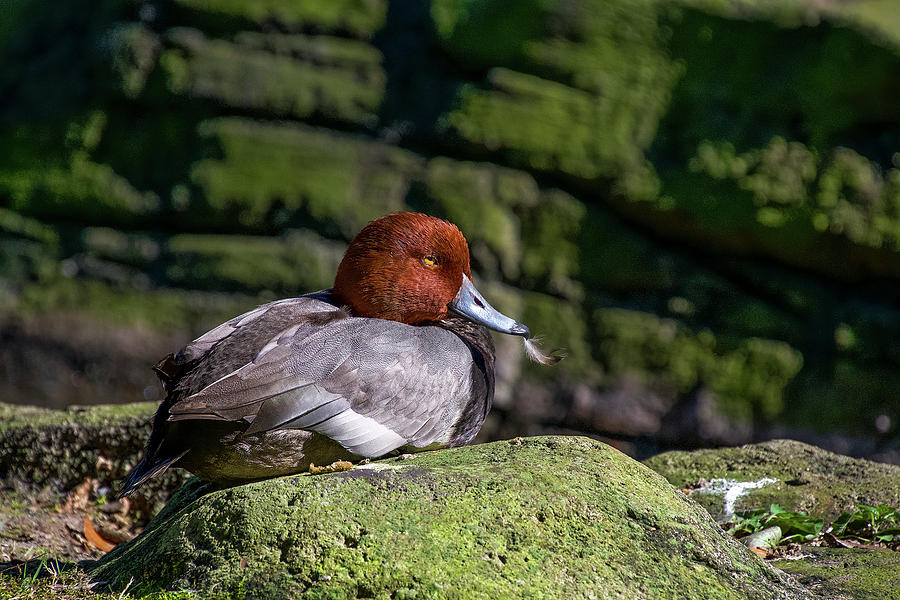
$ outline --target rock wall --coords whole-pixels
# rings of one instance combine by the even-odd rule
[[[497,406],[484,438],[571,429],[637,441],[639,451],[661,445],[739,443],[786,431],[842,451],[897,460],[900,369],[900,154],[900,25],[885,2],[654,1],[648,0],[516,2],[457,0],[410,3],[363,0],[328,2],[189,0],[70,2],[62,9],[31,0],[17,1],[0,34],[0,400],[53,406],[160,398],[147,365],[223,319],[269,299],[329,286],[346,242],[370,219],[402,208],[425,211],[451,219],[467,234],[480,287],[495,305],[519,318],[570,357],[551,371],[523,364],[517,343],[501,341]]]

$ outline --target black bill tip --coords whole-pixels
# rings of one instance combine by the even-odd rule
[[[509,333],[511,334],[521,336],[527,339],[531,339],[531,333],[528,327],[520,322],[517,322],[510,328]]]

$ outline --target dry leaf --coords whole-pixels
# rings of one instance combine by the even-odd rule
[[[100,550],[104,552],[108,552],[115,548],[116,544],[106,539],[99,534],[94,527],[89,516],[86,513],[85,517],[83,530],[85,538],[93,545]]]

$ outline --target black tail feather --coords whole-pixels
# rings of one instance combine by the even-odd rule
[[[129,495],[140,485],[149,479],[163,472],[174,463],[183,457],[187,452],[187,450],[173,457],[159,458],[154,458],[151,463],[146,457],[141,459],[137,465],[127,474],[123,481],[123,485],[117,496],[117,500]]]

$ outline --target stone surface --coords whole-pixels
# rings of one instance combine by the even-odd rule
[[[742,447],[686,452],[666,452],[644,462],[678,488],[693,487],[701,480],[723,479],[738,482],[759,482],[766,478],[775,480],[740,495],[734,504],[734,511],[767,508],[774,502],[791,511],[803,511],[830,521],[844,511],[855,512],[857,504],[900,506],[900,467],[834,454],[813,446],[790,440],[776,440]],[[723,492],[720,485],[720,492],[706,494],[702,488],[693,490],[690,495],[714,515],[719,517],[723,511]]]
[[[647,468],[611,448],[587,438],[543,436],[420,454],[406,460],[387,459],[341,473],[270,480],[218,491],[207,490],[196,480],[186,483],[140,537],[108,554],[92,568],[92,576],[121,588],[134,576],[136,588],[189,589],[251,597],[288,598],[424,597],[428,598],[533,597],[574,598],[808,598],[808,593],[725,534],[700,507]]]

